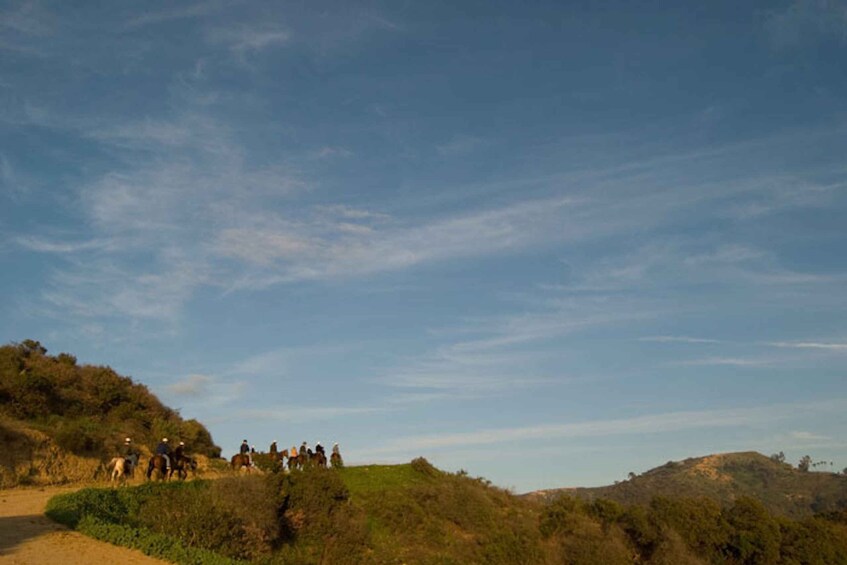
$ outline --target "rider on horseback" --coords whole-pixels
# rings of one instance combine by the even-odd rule
[[[173,454],[173,458],[175,462],[177,462],[185,457],[184,453],[185,449],[185,445],[184,442],[180,441],[178,446],[174,449]]]
[[[252,459],[250,453],[251,449],[246,439],[244,439],[240,447],[240,454],[245,457],[246,457],[249,464],[248,466],[252,466]]]
[[[158,445],[155,450],[155,454],[161,455],[165,458],[167,471],[171,471],[171,454],[170,447],[168,443],[168,438],[164,437]]]
[[[134,465],[136,465],[139,459],[139,453],[137,452],[132,444],[132,438],[126,437],[123,445],[120,449],[120,456],[125,459],[126,473],[131,476],[134,469]]]

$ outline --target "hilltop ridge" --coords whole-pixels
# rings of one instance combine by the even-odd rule
[[[119,374],[110,367],[78,364],[76,357],[68,353],[48,355],[46,348],[36,340],[0,346],[0,440],[5,447],[0,453],[0,487],[38,483],[57,483],[92,479],[103,462],[114,456],[126,436],[131,437],[136,448],[146,456],[161,436],[184,440],[192,453],[215,458],[221,453],[207,429],[198,421],[181,417],[178,412],[164,405],[147,387]]]
[[[760,501],[772,512],[786,516],[801,517],[823,512],[838,510],[847,507],[847,476],[835,473],[802,471],[786,463],[778,461],[757,452],[750,451],[713,454],[688,458],[682,461],[671,461],[621,482],[603,487],[551,489],[529,493],[530,497],[549,498],[564,493],[590,501],[603,498],[626,504],[647,504],[655,496],[707,497],[727,505],[744,496],[752,497]]]

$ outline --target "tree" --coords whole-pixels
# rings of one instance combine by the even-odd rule
[[[784,463],[785,459],[785,455],[784,452],[780,451],[779,453],[771,454],[770,459],[778,463]]]
[[[800,460],[798,464],[798,470],[805,472],[809,471],[812,464],[812,458],[808,455],[804,455]]]

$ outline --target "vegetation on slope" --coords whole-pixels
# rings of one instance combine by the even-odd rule
[[[751,497],[762,502],[770,512],[792,517],[802,517],[847,507],[847,476],[833,473],[800,471],[788,464],[754,452],[741,452],[686,459],[681,462],[671,462],[615,485],[595,488],[581,488],[570,491],[577,496],[589,500],[604,498],[627,504],[648,504],[652,498],[658,495],[670,497],[707,497],[727,506],[742,496]]]
[[[351,467],[338,470],[314,469],[183,483],[151,484],[125,489],[90,489],[52,499],[47,510],[50,516],[90,535],[131,546],[180,563],[228,563],[239,559],[268,564],[352,563],[439,563],[633,564],[756,564],[847,563],[847,515],[844,511],[797,520],[772,515],[757,501],[744,497],[725,507],[710,499],[656,497],[647,505],[625,506],[609,500],[586,501],[562,495],[549,503],[513,496],[481,479],[439,471],[420,458],[407,465]]]
[[[162,436],[184,440],[193,453],[214,457],[221,454],[206,428],[195,420],[183,420],[176,411],[165,406],[144,386],[133,382],[131,378],[122,376],[109,367],[86,365],[79,365],[73,355],[62,353],[52,357],[38,341],[26,340],[21,343],[0,346],[0,438],[8,447],[0,458],[0,487],[41,478],[47,480],[77,479],[85,477],[51,473],[50,465],[43,464],[45,459],[62,459],[62,454],[71,454],[70,458],[87,458],[98,462],[114,456],[124,437],[129,436],[140,449],[151,449]]]

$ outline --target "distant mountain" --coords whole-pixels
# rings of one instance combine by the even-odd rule
[[[781,463],[756,452],[739,452],[703,456],[666,464],[614,485],[592,488],[577,488],[537,491],[527,496],[542,498],[552,498],[559,494],[564,493],[591,501],[603,498],[626,504],[647,504],[654,496],[675,497],[708,497],[726,505],[745,495],[761,501],[772,513],[795,517],[800,517],[847,508],[847,476],[833,473],[801,471],[786,463]]]
[[[196,420],[184,420],[177,411],[166,406],[144,386],[106,366],[80,365],[72,354],[63,353],[53,356],[38,341],[27,340],[0,347],[0,445],[0,486],[45,482],[61,482],[91,479],[101,463],[116,455],[125,437],[131,437],[135,447],[146,456],[162,437],[185,442],[190,453],[212,457],[218,457],[220,452],[207,429]]]

